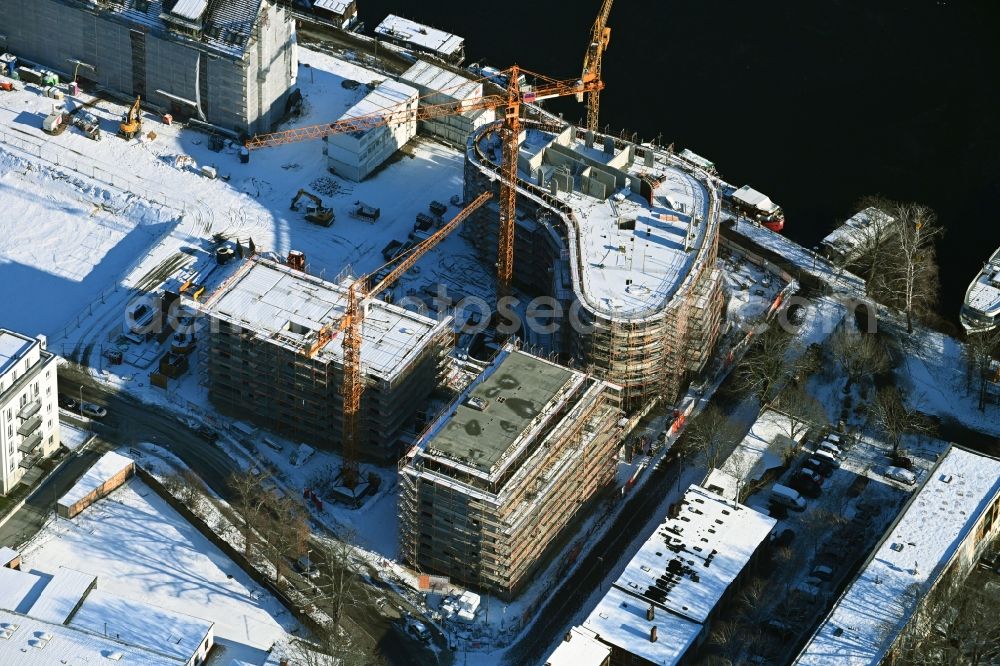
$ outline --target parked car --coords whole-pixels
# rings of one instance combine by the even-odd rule
[[[772,544],[776,547],[787,547],[794,541],[795,533],[792,529],[787,529],[787,528],[776,534],[772,533]]]
[[[818,448],[814,454],[814,458],[821,461],[827,461],[833,467],[839,466],[839,461],[837,456],[829,450],[824,448]]]
[[[195,428],[195,432],[201,437],[207,441],[214,443],[219,439],[219,434],[207,425],[201,424]]]
[[[106,408],[92,403],[84,402],[81,406],[81,410],[84,415],[91,418],[103,418],[108,415]]]
[[[900,467],[907,470],[913,470],[913,462],[909,457],[900,454],[896,454],[889,457],[893,466]]]
[[[813,481],[810,477],[800,474],[795,475],[789,482],[789,487],[805,497],[810,498],[818,498],[822,493],[821,486]]]
[[[817,601],[820,597],[822,593],[820,588],[805,581],[803,581],[793,587],[793,592],[811,601]]]
[[[426,643],[431,641],[431,634],[427,627],[422,623],[418,621],[411,621],[407,623],[407,632],[415,638]]]
[[[883,474],[886,477],[911,486],[917,482],[917,476],[915,472],[900,467],[890,466],[886,468]]]
[[[779,484],[775,484],[772,488],[770,496],[771,502],[784,506],[789,509],[797,511],[801,511],[805,509],[806,503],[803,497],[795,489]]]
[[[817,444],[817,452],[824,451],[832,455],[838,459],[843,459],[844,455],[843,450],[841,449],[835,444],[827,440],[823,440]]]
[[[58,403],[61,408],[68,410],[75,410],[78,408],[78,404],[76,400],[64,394],[58,394]]]
[[[833,473],[834,466],[827,461],[814,458],[809,458],[803,465],[803,469],[808,469],[816,472],[825,477],[829,477]]]
[[[818,565],[813,568],[809,578],[814,578],[826,582],[830,581],[833,576],[833,570],[831,567],[823,565]]]
[[[308,556],[302,554],[295,562],[293,566],[296,571],[305,577],[312,579],[318,577],[320,573]]]
[[[785,640],[795,637],[796,631],[790,624],[779,619],[773,618],[761,622],[761,627],[763,630]]]
[[[808,479],[817,485],[822,486],[825,480],[821,474],[814,470],[806,468],[801,468],[797,474],[798,475]]]

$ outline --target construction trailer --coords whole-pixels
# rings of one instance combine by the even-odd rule
[[[133,0],[86,2],[75,0],[0,0],[5,49],[24,59],[68,75],[73,74],[73,62],[85,62],[93,67],[79,70],[78,76],[117,95],[130,98],[141,96],[144,105],[180,116],[195,118],[240,134],[267,131],[285,115],[287,100],[297,78],[296,36],[291,10],[270,0],[236,0],[232,2],[210,2],[206,0],[179,0],[172,2]]]
[[[440,104],[451,103],[460,105],[470,100],[481,98],[483,94],[483,84],[428,62],[419,60],[399,77],[399,81],[415,88],[420,92],[421,104]],[[496,120],[496,112],[492,109],[475,109],[452,115],[442,116],[419,121],[418,127],[419,131],[459,147],[464,147],[469,136],[474,130]]]
[[[412,119],[346,133],[341,133],[323,137],[324,142],[323,153],[327,158],[327,167],[333,173],[353,181],[362,181],[417,134],[416,112],[418,105],[418,90],[412,87],[392,80],[386,80],[372,89],[370,93],[345,112],[341,119],[356,118],[387,111],[414,113]]]
[[[347,307],[347,288],[288,267],[256,256],[199,305],[207,320],[210,349],[206,357],[210,399],[220,411],[251,422],[287,438],[327,448],[339,449],[343,438],[343,341],[337,334],[311,356],[306,353],[325,324],[342,320]],[[382,461],[397,460],[401,453],[401,441],[438,383],[453,343],[450,317],[436,321],[382,301],[372,300],[361,328],[363,373],[366,384],[359,419],[359,452],[364,459]]]
[[[429,54],[455,64],[460,64],[464,59],[464,39],[450,33],[396,15],[390,14],[373,30],[377,38],[384,39],[399,46]]]
[[[623,408],[631,413],[654,399],[676,402],[693,375],[705,369],[723,327],[723,280],[717,264],[720,198],[711,174],[665,151],[569,126],[542,125],[529,120],[519,154],[518,181],[518,213],[514,230],[514,284],[529,294],[552,296],[580,325],[561,325],[552,338],[552,351],[623,389]],[[476,130],[467,141],[464,198],[498,188],[500,144],[495,123]],[[497,260],[496,210],[487,205],[471,217],[464,234],[488,263]]]
[[[433,423],[400,463],[400,540],[402,557],[418,571],[446,575],[453,581],[510,599],[525,586],[589,499],[613,483],[623,426],[619,387],[507,346],[475,381]]]

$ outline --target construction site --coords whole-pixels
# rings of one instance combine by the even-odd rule
[[[555,337],[555,350],[564,359],[623,387],[623,407],[631,412],[657,399],[674,402],[692,375],[704,369],[719,336],[723,317],[722,275],[717,266],[720,199],[715,178],[699,166],[665,150],[641,146],[576,127],[528,122],[518,155],[517,192],[520,212],[515,225],[514,253],[518,258],[513,282],[521,289],[554,297],[566,312],[578,313],[578,321],[564,321]],[[476,130],[468,139],[465,169],[465,198],[499,188],[503,127],[495,123]],[[471,217],[468,236],[487,262],[497,260],[496,209],[489,205]]]
[[[323,342],[318,336],[325,323],[342,321],[348,309],[348,287],[326,281],[278,263],[256,258],[249,260],[200,306],[208,318],[210,398],[219,411],[247,420],[287,438],[333,448],[340,447],[344,435],[342,386],[344,379],[344,351],[336,335]],[[357,437],[358,453],[366,459],[387,462],[400,457],[400,434],[435,387],[452,343],[450,320],[437,321],[375,299],[361,325],[363,380],[368,386],[358,412]]]
[[[24,61],[14,68],[21,80],[42,82],[42,67],[86,88],[99,85],[105,92],[126,98],[140,97],[149,108],[214,125],[234,136],[268,130],[285,116],[298,71],[295,49],[295,26],[288,9],[270,0],[240,0],[236,2],[209,2],[205,0],[179,0],[150,2],[143,0],[77,2],[70,0],[0,1],[3,24],[3,47]]]
[[[400,463],[400,551],[406,562],[419,570],[443,574],[456,581],[509,598],[517,594],[588,501],[613,481],[622,434],[620,388],[578,371],[574,371],[508,346],[430,427]]]

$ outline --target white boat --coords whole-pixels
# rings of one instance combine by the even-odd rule
[[[1000,249],[999,247],[985,264],[982,270],[971,283],[967,291],[960,317],[962,324],[969,333],[976,333],[988,331],[1000,326]]]

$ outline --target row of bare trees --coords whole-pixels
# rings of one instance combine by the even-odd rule
[[[313,636],[311,641],[298,641],[295,647],[295,663],[307,666],[346,666],[382,663],[378,656],[358,644],[356,633],[351,631],[347,610],[369,604],[371,600],[370,590],[354,559],[353,538],[336,538],[312,534],[308,514],[301,501],[279,491],[266,471],[252,469],[232,474],[227,481],[233,494],[230,505],[244,540],[244,556],[251,560],[261,557],[270,564],[274,572],[276,585],[294,587],[310,599],[310,603],[330,618],[325,631]],[[287,579],[295,561],[301,561],[306,576],[294,584]]]

